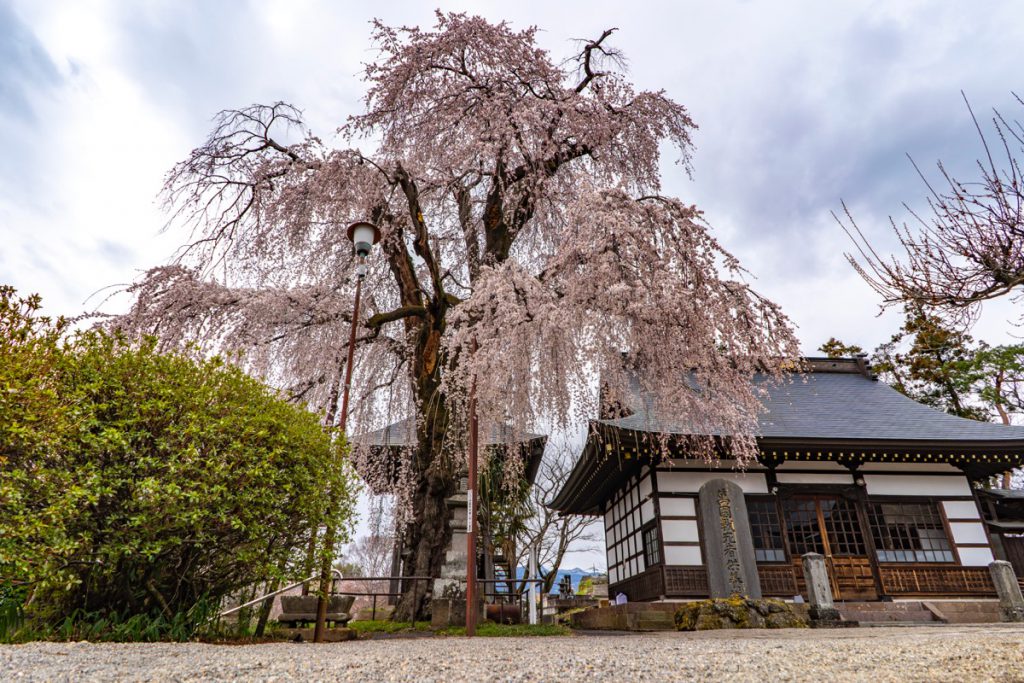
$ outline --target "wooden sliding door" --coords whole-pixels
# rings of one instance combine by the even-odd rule
[[[837,495],[816,495],[811,496],[798,496],[784,500],[782,506],[788,544],[796,575],[802,578],[801,556],[806,553],[813,552],[824,555],[835,600],[875,600],[878,596],[868,548],[854,501]]]

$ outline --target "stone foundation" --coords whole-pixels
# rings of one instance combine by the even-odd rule
[[[593,608],[574,613],[569,617],[572,628],[600,630],[650,631],[667,630],[675,630],[674,615],[680,603],[643,603],[637,602]]]
[[[734,598],[713,599],[690,603],[682,606],[676,611],[674,619],[678,630],[691,631],[724,629],[785,628],[804,628],[809,625],[806,615],[798,614],[792,605],[776,599],[756,599],[733,597]]]
[[[438,629],[450,627],[464,627],[466,623],[466,602],[465,597],[452,597],[435,599],[431,601],[431,629]],[[478,599],[478,616],[477,621],[478,625],[485,621],[484,604],[482,599]]]

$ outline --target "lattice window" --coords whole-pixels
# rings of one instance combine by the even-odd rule
[[[665,568],[666,594],[676,596],[692,596],[707,597],[709,593],[706,571],[704,567],[670,567]]]
[[[643,546],[643,556],[646,567],[651,567],[661,563],[661,558],[657,524],[649,524],[642,530]]]
[[[844,498],[822,499],[818,501],[828,537],[829,546],[832,555],[852,555],[861,556],[866,554],[860,525],[853,501]]]
[[[885,592],[892,595],[905,594],[977,595],[991,596],[996,593],[988,568],[958,567],[890,567],[880,568],[880,576]]]
[[[955,558],[940,515],[935,503],[868,503],[869,522],[880,562],[954,562]]]
[[[761,565],[757,569],[762,590],[764,596],[779,596],[790,597],[800,592],[797,583],[793,565],[789,564],[782,566]]]
[[[775,501],[771,499],[756,499],[747,499],[747,506],[755,553],[756,562],[782,562],[786,560],[780,521]]]
[[[783,501],[783,511],[785,518],[790,550],[795,558],[811,552],[824,554],[824,546],[822,539],[815,499],[790,499]]]

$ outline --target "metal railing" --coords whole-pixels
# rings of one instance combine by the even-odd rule
[[[404,592],[403,588],[406,582],[433,581],[433,577],[413,576],[378,576],[376,577],[351,577],[335,578],[332,582],[331,594],[340,594],[356,596],[372,597],[371,614],[371,620],[376,620],[376,614],[378,606],[378,597],[392,598],[401,596]],[[351,582],[388,582],[389,587],[393,582],[397,582],[397,591],[386,590],[382,591],[371,590],[365,591],[339,590],[337,586],[338,581]]]
[[[493,586],[492,590],[479,591],[478,594],[485,598],[485,603],[497,606],[497,619],[500,624],[505,622],[505,606],[513,606],[518,607],[518,618],[522,620],[528,610],[530,598],[534,595],[543,596],[543,589],[544,579],[515,579],[508,577],[499,579],[477,579],[478,584],[489,584]],[[537,589],[532,593],[528,589],[524,590],[520,587],[536,583]],[[501,583],[507,585],[507,590],[496,590]],[[510,618],[514,613],[510,612]]]
[[[319,572],[311,576],[291,584],[285,587],[272,591],[252,600],[224,611],[211,618],[211,620],[223,617],[277,596],[314,580],[319,580]],[[341,570],[332,569],[332,573],[335,575],[334,581],[340,580],[342,576]]]
[[[371,598],[371,620],[376,620],[379,598],[396,598],[402,595],[408,582],[433,581],[433,577],[417,576],[390,576],[346,577],[338,569],[332,569],[331,595],[347,595]],[[491,585],[491,590],[482,590],[477,592],[488,604],[498,604],[498,619],[503,622],[505,606],[515,605],[519,607],[521,617],[531,594],[528,590],[521,590],[521,585],[538,584],[537,595],[541,595],[544,579],[523,579],[501,578],[499,579],[477,579],[477,584]],[[210,620],[221,618],[273,598],[310,582],[319,580],[320,575],[317,573],[221,612]],[[351,590],[338,585],[342,583],[356,583],[387,582],[389,590]],[[508,590],[497,590],[499,584],[505,584]],[[389,588],[397,582],[397,590],[393,591]],[[458,579],[461,583],[465,584],[465,579]]]

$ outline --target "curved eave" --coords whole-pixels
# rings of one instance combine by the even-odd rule
[[[908,463],[945,463],[958,467],[973,481],[1024,466],[1024,440],[972,441],[956,440],[917,440],[788,438],[766,437],[757,439],[761,454],[759,461],[770,466],[786,461],[832,461],[852,467],[869,462]],[[547,507],[568,514],[598,515],[602,513],[601,506],[622,480],[639,473],[642,466],[660,459],[649,444],[650,433],[617,427],[602,421],[592,421],[584,450],[561,489]],[[685,458],[686,453],[675,448],[670,439],[667,457]]]
[[[559,492],[546,506],[551,509],[568,514],[597,515],[602,514],[601,505],[622,480],[638,474],[643,466],[652,463],[651,457],[636,453],[635,433],[616,430],[598,421],[591,421],[590,432],[582,453]],[[621,447],[610,449],[604,447],[615,440]]]

